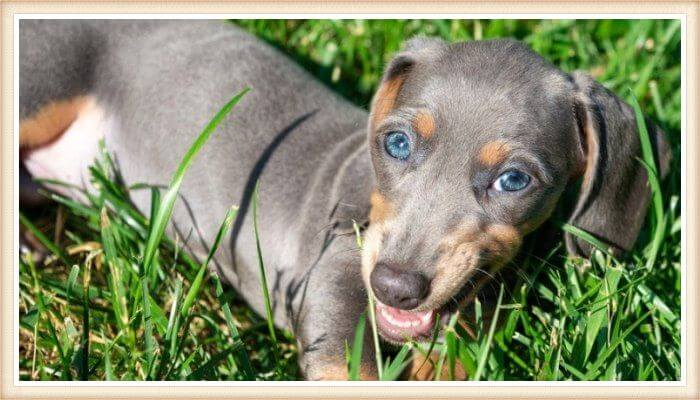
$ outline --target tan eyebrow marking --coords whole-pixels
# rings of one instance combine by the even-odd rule
[[[415,131],[425,139],[430,138],[434,134],[435,130],[435,120],[432,114],[427,110],[420,110],[413,120],[413,127]]]
[[[371,118],[372,129],[384,120],[393,109],[399,92],[404,80],[404,75],[400,75],[389,80],[380,86],[375,96]]]
[[[510,150],[508,145],[504,141],[496,140],[488,143],[482,147],[479,153],[478,157],[481,162],[486,165],[492,166],[497,164],[505,159],[508,154]]]

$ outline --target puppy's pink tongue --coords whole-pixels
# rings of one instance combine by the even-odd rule
[[[433,310],[421,312],[415,312],[398,309],[378,302],[376,306],[377,313],[377,324],[384,335],[390,339],[401,341],[408,339],[415,339],[419,337],[425,337],[429,336],[435,323],[435,315]]]

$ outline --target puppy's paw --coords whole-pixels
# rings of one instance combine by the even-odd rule
[[[349,381],[348,368],[346,364],[338,362],[334,362],[332,363],[327,363],[310,365],[306,368],[305,379],[312,381],[316,380],[325,381]],[[360,368],[360,380],[366,381],[378,380],[378,376],[376,370],[373,366],[363,364]]]
[[[409,380],[425,381],[434,380],[437,372],[437,365],[439,358],[439,353],[434,351],[428,356],[421,354],[414,354],[413,360],[410,370],[407,369],[408,375],[404,375],[404,379]],[[456,363],[454,371],[454,380],[466,380],[469,376],[459,363]],[[440,374],[440,380],[448,380],[450,375],[449,372],[449,367],[445,364],[443,364]]]

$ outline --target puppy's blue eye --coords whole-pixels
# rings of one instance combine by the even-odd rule
[[[384,144],[386,152],[392,157],[401,160],[405,160],[409,157],[410,153],[410,141],[407,135],[402,132],[396,131],[394,132],[390,132],[385,138]]]
[[[506,191],[511,192],[523,190],[527,187],[531,180],[530,176],[520,171],[516,170],[512,170],[504,173],[497,178],[493,185],[494,189],[498,191]]]

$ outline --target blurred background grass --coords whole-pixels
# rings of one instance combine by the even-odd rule
[[[674,123],[668,128],[679,129],[679,118],[665,118],[680,110],[680,22],[667,20],[237,20],[233,22],[282,50],[333,89],[361,106],[366,108],[384,67],[406,39],[416,36],[437,36],[449,41],[477,40],[510,37],[524,41],[545,58],[566,71],[585,70],[615,92],[621,93],[624,86],[632,86],[642,108],[658,120]],[[659,102],[652,105],[654,92],[657,92]]]
[[[506,326],[493,336],[494,343],[475,340],[473,353],[484,360],[482,379],[679,379],[680,373],[680,160],[680,21],[669,20],[239,20],[231,21],[283,51],[333,90],[366,109],[384,67],[405,40],[415,35],[438,36],[450,41],[511,37],[522,40],[545,58],[566,71],[585,70],[628,102],[633,93],[646,113],[665,130],[674,153],[671,173],[662,187],[669,220],[664,242],[653,269],[642,271],[654,224],[647,224],[623,275],[608,259],[570,261],[559,258],[537,264],[532,280],[503,301],[512,305]],[[143,316],[138,291],[127,282],[122,306],[114,302],[111,269],[102,265],[102,254],[116,234],[105,228],[103,214],[121,236],[115,249],[127,275],[143,250],[145,224],[128,209],[128,191],[99,178],[102,194],[91,205],[81,206],[57,199],[53,206],[22,211],[23,237],[49,256],[35,263],[30,253],[20,257],[20,378],[41,380],[94,379],[102,380],[189,379],[247,379],[299,379],[294,338],[289,332],[277,332],[278,344],[271,340],[264,318],[254,314],[232,290],[217,290],[216,282],[207,276],[187,316],[175,330],[168,318],[195,282],[199,265],[178,251],[178,239],[162,244],[155,261],[157,274],[152,279],[149,324]],[[591,332],[591,314],[596,318],[592,344],[585,344],[590,361],[577,354],[581,331]],[[600,284],[620,281],[616,295],[605,296]],[[459,360],[470,364],[469,344],[459,348]],[[128,321],[119,321],[114,310],[121,307],[132,316]],[[574,272],[575,261],[591,266],[585,274]],[[222,308],[221,303],[231,303],[231,309]]]

